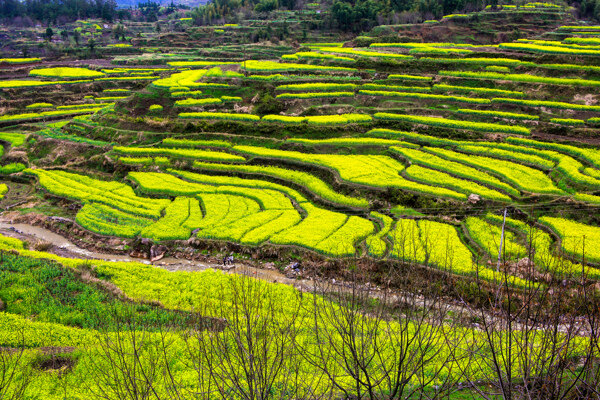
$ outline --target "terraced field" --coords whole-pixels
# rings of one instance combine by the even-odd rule
[[[75,221],[83,228],[100,235],[168,241],[195,238],[254,246],[275,245],[308,250],[332,257],[367,255],[378,258],[399,258],[472,275],[480,258],[493,258],[499,235],[497,227],[477,218],[483,212],[497,213],[507,206],[523,212],[525,224],[542,215],[543,226],[556,235],[543,240],[543,246],[557,255],[562,251],[576,263],[584,255],[575,249],[575,238],[563,239],[566,226],[551,219],[564,213],[564,220],[590,230],[588,240],[593,243],[595,219],[581,221],[581,210],[592,212],[600,201],[600,154],[595,146],[597,112],[595,88],[598,84],[595,44],[560,30],[564,40],[522,39],[496,46],[461,43],[378,43],[362,48],[327,43],[274,60],[206,61],[202,59],[169,61],[168,65],[107,68],[52,67],[51,63],[31,67],[27,77],[0,80],[2,90],[16,90],[31,102],[0,117],[0,122],[38,125],[24,134],[86,144],[103,154],[117,175],[115,179],[84,170],[29,163],[30,168],[18,173],[34,178],[41,191],[82,204]],[[32,88],[40,86],[73,88],[94,83],[103,89],[67,104],[37,101]],[[462,262],[447,266],[435,254],[447,244],[429,238],[428,230],[448,238]],[[516,231],[505,239],[515,245],[508,258],[517,259],[526,256],[526,235]],[[147,134],[140,136],[125,127],[129,113],[146,116],[136,121]],[[246,105],[260,98],[282,112],[275,113]],[[416,221],[391,211],[408,207],[419,216]],[[557,62],[535,62],[538,53],[553,54]],[[560,64],[561,57],[577,54],[577,63]],[[266,81],[275,84],[273,97],[264,93]],[[399,238],[410,226],[415,236]],[[559,70],[562,76],[546,76],[551,70]],[[577,212],[568,210],[567,204],[577,204]],[[405,255],[405,246],[417,249]],[[573,142],[561,144],[552,137]],[[453,219],[441,221],[450,211]],[[73,114],[85,116],[63,120]],[[160,130],[152,125],[160,120]],[[48,119],[65,121],[43,123]]]
[[[135,384],[151,386],[152,380],[162,381],[159,391],[138,393],[136,398],[274,399],[495,398],[512,390],[540,390],[527,398],[584,398],[598,392],[598,290],[600,271],[600,25],[578,19],[566,3],[526,3],[482,6],[480,11],[407,24],[412,11],[379,16],[386,24],[365,24],[362,33],[323,29],[342,2],[297,4],[296,8],[261,11],[261,1],[251,15],[239,12],[234,21],[198,11],[179,9],[152,21],[67,21],[58,34],[36,26],[0,29],[0,207],[0,400],[5,394],[1,362],[21,348],[35,370],[47,360],[34,351],[69,352],[73,364],[40,375],[28,399],[131,398],[106,391],[93,397],[69,379],[96,390],[103,382],[84,368],[118,374],[96,360],[126,333],[145,335],[143,356],[165,357],[165,363],[149,363],[132,352],[121,359],[148,373]],[[253,380],[238,366],[255,354],[244,348],[235,356],[228,352],[245,341],[227,334],[251,329],[269,366],[263,378],[271,383],[262,395],[238,393]],[[254,267],[244,273],[298,285],[302,290],[211,270],[223,266],[239,272],[241,263]],[[564,368],[568,388],[531,382]],[[494,366],[493,346],[501,343],[494,356],[512,357],[513,341],[520,343],[517,357]],[[558,335],[536,336],[552,322]],[[361,343],[343,336],[356,328]],[[256,314],[238,315],[241,302]],[[216,382],[235,382],[227,389],[211,387]],[[34,239],[36,231],[49,235],[50,241]],[[539,366],[521,354],[535,352]],[[290,395],[289,378],[299,390]],[[413,359],[416,349],[425,359]]]

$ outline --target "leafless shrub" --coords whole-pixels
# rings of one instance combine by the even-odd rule
[[[296,350],[296,341],[303,324],[300,314],[300,298],[290,300],[286,305],[277,303],[275,287],[247,276],[236,276],[229,279],[226,287],[222,288],[222,298],[231,297],[231,303],[221,303],[215,306],[209,306],[200,314],[218,316],[226,321],[226,326],[221,330],[203,329],[203,327],[189,331],[185,337],[188,355],[197,376],[198,392],[194,393],[194,398],[203,399],[218,397],[251,400],[284,399],[307,399],[311,389],[311,382],[301,381],[301,359]]]
[[[19,400],[23,398],[27,389],[30,385],[33,379],[33,370],[30,361],[26,358],[25,349],[25,342],[23,332],[15,332],[16,337],[20,337],[20,346],[13,348],[0,348],[0,399],[5,400]]]

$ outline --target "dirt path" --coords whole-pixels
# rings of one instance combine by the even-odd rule
[[[42,227],[21,223],[11,223],[4,221],[0,221],[0,234],[33,243],[41,241],[51,244],[46,251],[64,257],[71,258],[92,259],[119,262],[137,262],[156,266],[171,271],[201,271],[209,269],[216,269],[231,273],[235,273],[253,276],[266,281],[288,284],[303,290],[308,290],[313,287],[309,280],[301,280],[289,278],[274,269],[257,268],[242,262],[235,262],[233,266],[224,267],[222,264],[183,259],[172,257],[165,257],[153,263],[147,260],[124,255],[104,253],[84,249],[74,244],[66,238]]]

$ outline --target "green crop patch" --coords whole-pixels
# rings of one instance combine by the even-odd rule
[[[29,74],[32,76],[44,77],[59,78],[74,78],[78,79],[93,78],[104,77],[106,73],[85,68],[61,67],[55,68],[46,68],[32,69]]]
[[[402,114],[382,113],[377,113],[373,115],[375,119],[395,121],[403,121],[413,123],[457,129],[461,129],[485,132],[494,132],[510,134],[530,135],[530,129],[522,126],[514,125],[508,125],[489,123],[483,123],[443,118],[422,116],[418,116]]]

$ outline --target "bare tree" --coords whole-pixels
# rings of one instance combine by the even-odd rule
[[[312,366],[326,375],[335,391],[345,398],[360,399],[391,399],[438,398],[450,391],[458,377],[452,370],[453,364],[449,353],[445,351],[444,319],[447,311],[436,296],[431,297],[408,293],[392,296],[390,288],[374,289],[358,272],[353,275],[348,285],[325,286],[316,284],[311,312],[313,317],[314,344],[303,348],[303,353]]]
[[[470,332],[471,337],[468,343],[469,362],[456,364],[462,367],[468,386],[482,399],[561,399],[578,398],[577,393],[586,377],[586,367],[590,366],[590,360],[598,354],[592,349],[587,330],[581,320],[581,316],[585,314],[585,305],[572,299],[582,298],[584,285],[576,283],[578,279],[561,271],[559,258],[535,256],[532,240],[530,238],[529,255],[519,273],[526,278],[520,286],[515,285],[510,265],[504,264],[496,282],[486,282],[478,278],[475,283],[481,297],[492,292],[488,307],[473,308],[467,306],[467,312],[477,324]],[[532,277],[539,276],[539,270],[546,272],[547,282],[536,282]],[[587,279],[584,273],[579,279],[583,282]],[[544,260],[554,265],[540,265]]]
[[[277,296],[277,287],[247,276],[232,276],[228,277],[227,284],[221,288],[221,297],[224,301],[214,305],[208,305],[202,314],[221,318],[224,322],[222,329],[205,329],[201,327],[189,331],[185,338],[188,350],[188,355],[197,374],[199,392],[195,396],[203,399],[216,396],[226,399],[262,400],[273,399],[298,399],[307,398],[311,388],[311,382],[301,381],[302,363],[296,349],[296,341],[303,326],[300,311],[301,298],[297,291],[291,290],[283,296]]]
[[[160,389],[167,387],[174,378],[170,367],[171,357],[168,353],[173,341],[161,325],[142,324],[136,316],[134,308],[130,308],[126,315],[120,314],[116,309],[111,312],[111,322],[99,331],[97,339],[98,344],[91,348],[86,367],[90,379],[86,380],[90,392],[94,398],[109,400],[139,400],[173,398],[172,393]]]
[[[19,346],[12,348],[0,348],[0,399],[5,400],[18,400],[24,398],[24,394],[31,383],[33,378],[33,372],[31,363],[27,359],[25,353],[25,341],[23,332],[16,332],[16,337],[20,337]]]

